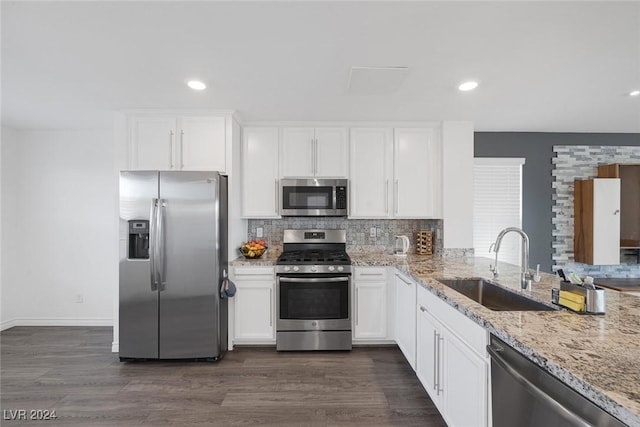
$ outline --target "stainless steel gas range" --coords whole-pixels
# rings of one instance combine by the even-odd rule
[[[351,279],[351,261],[346,251],[346,232],[342,230],[284,230],[283,252],[277,260],[276,271],[276,335],[277,351],[304,350],[352,350],[352,326],[351,303],[353,293]]]

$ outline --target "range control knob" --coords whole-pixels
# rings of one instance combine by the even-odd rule
[[[290,271],[291,268],[289,266],[285,266],[284,269],[285,273],[286,272]]]
[[[313,272],[317,272],[318,270],[317,266],[313,265],[310,270]]]
[[[338,265],[337,270],[341,272],[342,271],[345,269],[341,266],[339,266]]]
[[[294,266],[293,269],[293,271],[299,271],[299,267],[298,266]]]
[[[335,267],[333,266],[329,266],[328,269],[330,271],[334,271],[335,269]]]

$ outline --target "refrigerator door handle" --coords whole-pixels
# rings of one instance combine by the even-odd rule
[[[157,217],[157,242],[156,246],[157,250],[157,256],[156,265],[159,289],[161,291],[166,290],[166,284],[165,277],[166,273],[165,268],[165,246],[164,223],[164,214],[166,203],[166,199],[158,199]]]
[[[157,245],[156,224],[156,220],[158,204],[158,199],[152,197],[151,201],[150,214],[149,245],[150,249],[149,253],[150,263],[150,279],[151,291],[157,291],[158,287],[155,249]]]

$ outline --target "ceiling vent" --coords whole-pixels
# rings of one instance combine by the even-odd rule
[[[394,93],[400,88],[408,73],[409,67],[352,67],[350,73],[348,85],[348,93],[356,95],[386,95]]]

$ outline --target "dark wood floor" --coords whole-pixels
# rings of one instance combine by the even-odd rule
[[[350,352],[313,352],[279,353],[273,348],[237,348],[218,363],[147,362],[139,363],[122,363],[110,350],[112,335],[111,328],[87,327],[15,327],[0,334],[1,355],[0,364],[2,425],[127,426],[191,426],[266,425],[283,426],[394,425],[445,426],[444,422],[397,347],[357,348]],[[11,415],[20,409],[31,410],[56,410],[56,421],[10,421]]]

